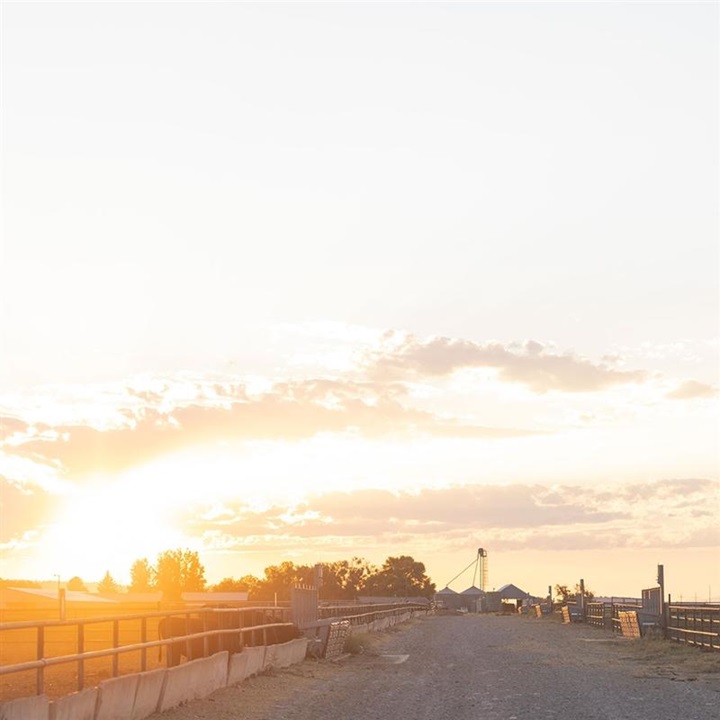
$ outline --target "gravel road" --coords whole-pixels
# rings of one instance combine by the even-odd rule
[[[414,720],[536,720],[717,720],[720,716],[720,657],[699,650],[655,642],[659,653],[648,652],[647,644],[615,637],[591,627],[516,616],[469,615],[465,616],[429,616],[389,632],[367,637],[367,652],[334,662],[306,660],[303,664],[257,677],[175,710],[152,716],[158,720],[385,720],[408,717]]]

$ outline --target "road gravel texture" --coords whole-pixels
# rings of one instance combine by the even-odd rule
[[[156,720],[385,720],[399,718],[417,720],[647,720],[718,720],[720,716],[720,655],[658,641],[652,644],[615,637],[603,631],[583,625],[563,625],[551,619],[486,615],[447,616],[439,615],[413,621],[387,632],[361,637],[367,644],[362,653],[334,661],[309,660],[285,670],[272,671],[179,708],[151,716]]]

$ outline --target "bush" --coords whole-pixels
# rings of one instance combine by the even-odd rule
[[[355,655],[362,654],[365,652],[365,641],[362,635],[355,635],[351,634],[346,637],[343,648],[344,653]]]

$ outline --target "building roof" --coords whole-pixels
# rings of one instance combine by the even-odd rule
[[[14,594],[17,594],[14,598],[19,598],[26,594],[28,601],[34,600],[32,599],[58,602],[58,589],[48,590],[32,588],[6,588]],[[81,591],[65,590],[65,601],[68,603],[88,603],[115,604],[116,601],[101,597],[102,596]]]
[[[230,603],[247,602],[249,594],[248,592],[183,592],[180,597],[184,602],[189,603],[215,604],[222,603]]]
[[[448,587],[446,587],[442,590],[437,592],[436,595],[457,595],[458,593]]]
[[[479,588],[473,585],[460,593],[460,594],[465,596],[472,595],[476,596],[485,595],[485,592]]]
[[[516,599],[518,600],[527,598],[529,594],[516,586],[512,584],[506,584],[499,589],[500,596],[504,599]]]

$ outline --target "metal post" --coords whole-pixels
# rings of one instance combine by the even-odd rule
[[[142,616],[141,621],[141,643],[147,643],[147,618]],[[141,671],[146,671],[147,667],[147,650],[144,646],[141,652]]]
[[[580,600],[579,602],[580,606],[580,610],[582,621],[585,622],[586,616],[585,591],[584,579],[580,579]]]
[[[65,589],[60,589],[59,587],[58,591],[59,613],[59,620],[63,622],[66,618],[66,593]]]
[[[204,635],[203,640],[203,657],[209,657],[209,637]],[[208,632],[208,612],[206,609],[202,614],[202,626],[203,632]]]
[[[84,651],[84,625],[82,621],[79,621],[77,629],[77,652],[80,656]],[[81,656],[78,660],[78,691],[82,691],[84,688],[84,661]]]
[[[116,618],[113,622],[113,648],[119,648],[119,620]],[[119,654],[115,653],[112,658],[112,669],[113,677],[117,677],[119,673]]]
[[[40,624],[37,628],[37,646],[36,659],[40,660],[44,659],[44,626]],[[42,695],[44,691],[44,666],[37,667],[36,682],[36,695]]]

